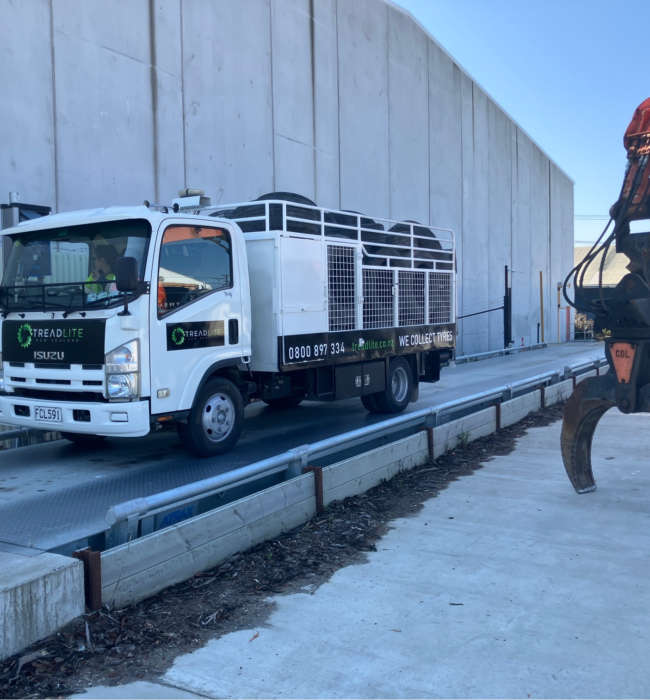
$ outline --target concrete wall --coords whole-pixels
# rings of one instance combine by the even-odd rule
[[[11,190],[20,192],[22,201],[51,205],[56,211],[141,202],[144,198],[168,203],[181,187],[203,187],[215,203],[247,200],[275,190],[297,191],[326,206],[355,210],[377,216],[414,219],[455,230],[458,246],[459,314],[501,305],[505,265],[512,268],[514,336],[518,344],[536,340],[540,314],[539,271],[544,273],[545,339],[557,340],[556,286],[572,266],[573,230],[573,183],[408,14],[381,0],[97,0],[35,0],[25,3],[0,0],[0,69],[4,79],[0,115],[0,200]],[[487,330],[465,323],[465,352],[501,345],[500,318]],[[565,339],[566,316],[562,316],[560,339]]]

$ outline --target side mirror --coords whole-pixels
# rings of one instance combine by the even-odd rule
[[[138,279],[138,264],[136,258],[132,257],[122,257],[117,260],[116,269],[116,287],[119,292],[133,292],[137,289]]]

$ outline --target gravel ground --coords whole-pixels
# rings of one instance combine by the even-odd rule
[[[315,590],[339,568],[362,561],[367,551],[375,551],[377,542],[390,526],[391,521],[417,512],[423,503],[458,478],[472,473],[493,456],[508,454],[515,448],[516,439],[532,427],[552,424],[562,417],[563,404],[555,404],[509,427],[449,452],[435,461],[401,474],[361,495],[333,503],[303,526],[234,556],[214,569],[196,574],[191,580],[169,588],[134,606],[119,610],[103,609],[77,619],[51,637],[0,664],[0,698],[30,698],[63,697],[95,685],[115,685],[144,679],[153,680],[164,674],[178,655],[189,652],[224,634],[263,625],[274,607],[267,601],[271,594],[288,594],[298,590]]]

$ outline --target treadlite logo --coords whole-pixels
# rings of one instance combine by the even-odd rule
[[[27,322],[19,327],[17,335],[17,338],[21,348],[28,348],[32,341],[33,334],[31,326]]]
[[[185,341],[186,336],[184,330],[179,327],[175,327],[172,332],[172,339],[174,343],[178,346],[182,345]]]
[[[167,350],[171,351],[175,350],[222,346],[225,344],[224,321],[209,321],[207,322],[197,322],[166,324]]]

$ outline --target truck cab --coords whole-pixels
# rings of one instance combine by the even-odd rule
[[[0,395],[0,422],[12,425],[57,430],[77,443],[107,436],[133,437],[147,435],[157,414],[184,419],[179,411],[190,408],[200,387],[217,371],[246,362],[250,356],[250,301],[247,264],[242,232],[236,224],[207,217],[163,213],[144,206],[76,212],[45,217],[1,232],[5,264],[0,295],[2,333]],[[137,269],[137,287],[127,293],[119,291],[118,265],[123,258],[132,258]]]

